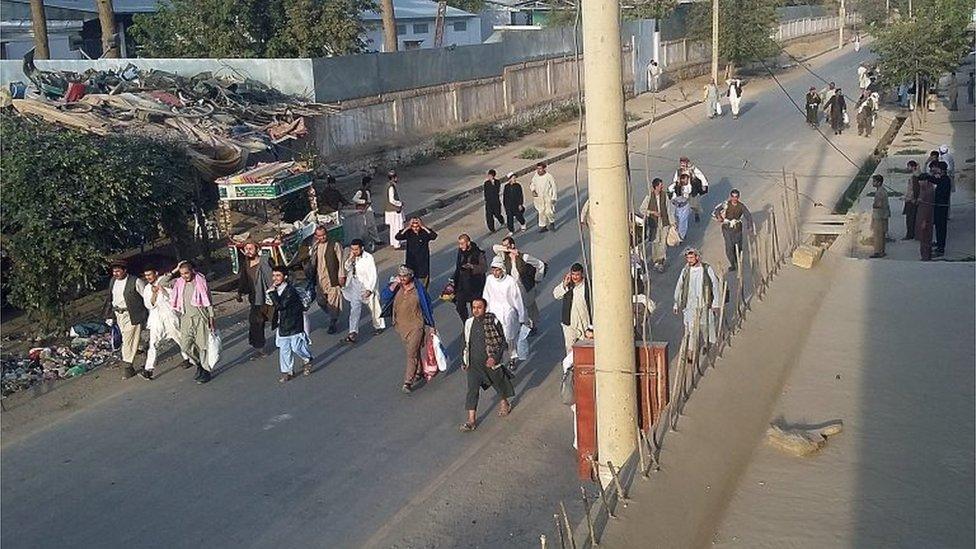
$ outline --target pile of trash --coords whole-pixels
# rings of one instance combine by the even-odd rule
[[[195,167],[211,180],[239,171],[245,166],[248,153],[269,150],[275,144],[307,135],[306,116],[335,114],[340,109],[335,105],[311,103],[283,93],[256,80],[237,76],[219,76],[207,71],[188,78],[161,70],[141,70],[131,64],[117,70],[89,70],[83,73],[39,70],[34,64],[32,52],[24,58],[23,71],[33,85],[33,89],[20,81],[11,83],[0,105],[10,105],[17,113],[98,135],[129,132],[186,143]]]
[[[43,381],[51,382],[78,376],[113,361],[112,334],[106,330],[103,334],[88,330],[71,332],[87,334],[73,337],[68,345],[60,345],[31,348],[25,356],[0,359],[0,367],[2,371],[0,378],[0,393],[4,397],[29,388]]]

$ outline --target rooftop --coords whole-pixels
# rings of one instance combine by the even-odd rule
[[[398,21],[410,19],[432,19],[436,17],[438,3],[427,0],[394,0],[394,8],[395,16]],[[446,18],[461,18],[476,17],[476,15],[453,7],[447,6]],[[363,12],[363,19],[369,21],[377,21],[381,20],[381,14],[377,11]]]

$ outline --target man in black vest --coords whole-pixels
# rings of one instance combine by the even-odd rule
[[[320,308],[329,316],[329,325],[326,333],[333,334],[337,332],[337,325],[343,306],[342,288],[346,281],[346,274],[344,265],[342,244],[329,237],[327,228],[319,225],[314,232],[314,239],[308,251],[309,257],[304,270],[306,279],[310,286],[315,288],[315,295]]]
[[[499,225],[504,225],[505,220],[502,216],[502,206],[500,194],[501,186],[501,181],[496,178],[496,171],[492,169],[487,172],[488,177],[483,184],[483,190],[485,206],[486,223],[489,231],[493,234],[496,230],[495,225],[496,219]]]
[[[103,310],[107,325],[111,325],[117,321],[122,337],[122,344],[121,349],[123,368],[122,378],[126,379],[136,375],[133,363],[138,350],[142,327],[148,319],[148,311],[144,305],[143,294],[145,283],[142,279],[128,274],[126,261],[118,260],[109,265],[112,273],[108,289],[108,293]]]
[[[513,238],[509,236],[502,240],[502,244],[493,246],[493,251],[503,259],[506,273],[512,275],[519,284],[525,310],[531,324],[530,336],[534,336],[537,332],[540,314],[536,301],[537,295],[536,283],[541,281],[545,273],[546,266],[544,262],[526,253],[522,253],[517,247]]]
[[[553,289],[553,297],[561,302],[561,322],[566,352],[571,353],[574,343],[583,338],[591,325],[591,299],[589,286],[586,282],[583,266],[579,263],[574,263],[560,284]]]
[[[277,329],[276,342],[280,352],[279,360],[280,372],[279,382],[283,383],[289,381],[294,375],[294,358],[296,355],[304,362],[303,373],[306,377],[311,374],[312,355],[309,345],[309,339],[304,327],[304,314],[305,310],[302,300],[297,291],[288,281],[288,269],[278,265],[272,269],[272,286],[265,292],[273,304],[272,329]]]
[[[455,272],[451,280],[455,291],[454,300],[457,311],[463,323],[469,318],[468,308],[472,301],[482,296],[486,280],[486,274],[488,269],[487,260],[483,251],[471,240],[469,235],[462,233],[458,238],[458,247]]]
[[[650,191],[643,203],[640,210],[644,217],[646,237],[651,243],[653,268],[659,272],[664,272],[666,263],[667,243],[667,233],[671,225],[668,210],[668,198],[661,178],[653,178]]]

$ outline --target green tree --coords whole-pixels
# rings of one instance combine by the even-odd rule
[[[485,0],[448,0],[447,4],[452,7],[474,14],[480,13],[484,8],[485,4]]]
[[[273,57],[309,57],[339,55],[362,52],[366,47],[364,40],[365,29],[360,14],[375,8],[374,0],[173,0],[161,4],[158,12],[151,14],[137,14],[130,31],[138,44],[140,55],[147,57],[227,57],[250,58]]]
[[[971,7],[967,0],[929,0],[915,3],[915,17],[909,19],[905,17],[875,30],[876,39],[871,49],[878,54],[878,67],[887,84],[894,85],[904,82],[913,82],[918,75],[923,81],[935,82],[942,74],[955,69],[970,44],[966,29],[970,17]]]
[[[741,66],[747,62],[764,58],[776,53],[779,49],[771,36],[778,22],[776,9],[781,3],[777,0],[721,0],[719,4],[719,58],[736,66]],[[712,2],[701,2],[694,5],[691,15],[690,35],[694,38],[710,41],[712,33]]]
[[[106,256],[136,247],[164,232],[179,244],[189,242],[188,219],[196,179],[182,146],[148,139],[117,136],[98,137],[67,130],[5,114],[0,119],[3,140],[0,152],[0,179],[3,198],[1,231],[14,265],[9,300],[48,329],[63,320],[67,304],[104,281]]]
[[[622,14],[625,19],[662,19],[672,13],[677,4],[677,0],[638,0],[633,2],[626,2],[621,5]],[[576,1],[558,0],[550,0],[546,3],[551,9],[546,15],[545,26],[550,27],[571,26],[575,24],[576,16]]]

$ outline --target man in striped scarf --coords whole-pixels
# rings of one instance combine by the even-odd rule
[[[472,302],[472,317],[465,320],[464,331],[463,368],[467,373],[467,392],[466,399],[467,421],[460,426],[460,432],[470,432],[476,429],[476,410],[481,390],[492,386],[501,399],[498,415],[505,418],[512,409],[508,399],[515,395],[508,371],[503,367],[503,355],[507,344],[501,323],[492,313],[487,313],[487,302],[482,298],[475,298]]]

